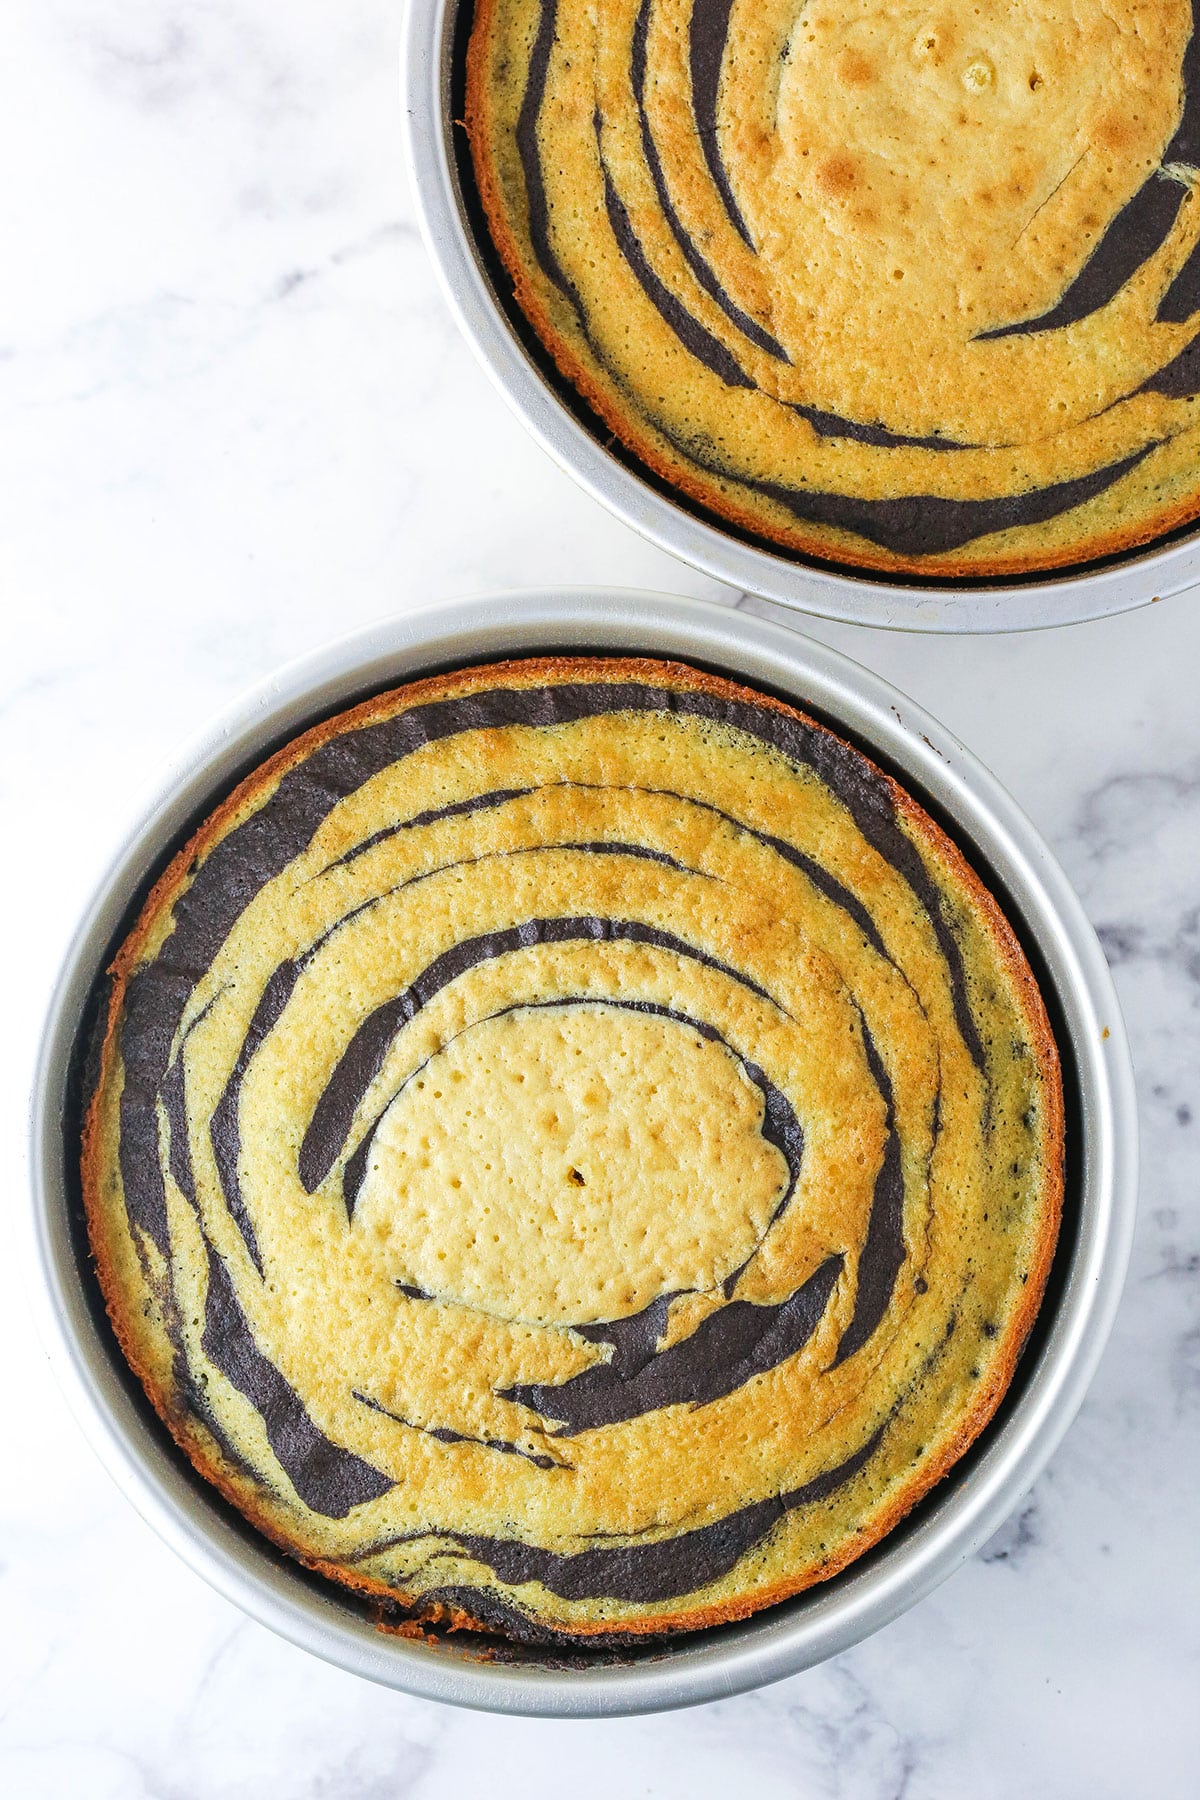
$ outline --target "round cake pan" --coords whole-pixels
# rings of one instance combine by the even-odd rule
[[[1099,944],[1058,864],[1011,798],[954,737],[890,686],[840,655],[785,628],[700,602],[621,590],[507,594],[456,602],[366,630],[290,666],[237,705],[191,749],[106,872],[71,946],[49,1013],[32,1103],[33,1288],[47,1346],[71,1403],[99,1455],[142,1515],[200,1575],[258,1620],[331,1662],[397,1688],[459,1704],[534,1714],[587,1716],[659,1709],[718,1698],[798,1671],[853,1644],[928,1593],[994,1531],[1040,1472],[1078,1408],[1110,1328],[1126,1266],[1135,1208],[1136,1130],[1131,1064],[1110,978]],[[449,1638],[432,1644],[379,1633],[363,1604],[306,1572],[245,1525],[176,1451],[123,1362],[106,1322],[88,1252],[78,1186],[78,1097],[90,991],[163,862],[236,779],[306,726],[367,694],[434,671],[489,659],[552,652],[638,653],[691,660],[780,693],[861,745],[916,793],[960,842],[1005,906],[1036,969],[1062,1051],[1068,1103],[1068,1186],[1059,1250],[1038,1324],[1001,1411],[954,1471],[877,1548],[833,1580],[747,1621],[692,1635],[607,1665],[488,1661]]]
[[[719,528],[664,493],[614,454],[586,428],[523,344],[502,303],[471,223],[473,208],[460,178],[455,139],[454,56],[462,51],[457,30],[460,0],[409,0],[402,87],[410,167],[423,237],[453,312],[468,342],[507,402],[551,456],[595,498],[663,549],[731,586],[814,614],[874,626],[937,632],[989,632],[1057,626],[1132,609],[1200,583],[1200,531],[1175,536],[1169,543],[1057,576],[1036,576],[1028,581],[917,584],[837,571],[771,551]]]

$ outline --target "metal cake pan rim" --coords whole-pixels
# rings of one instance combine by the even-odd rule
[[[988,585],[927,585],[874,579],[869,573],[821,567],[754,545],[668,497],[607,450],[583,425],[527,355],[482,265],[459,192],[449,118],[449,52],[459,0],[407,0],[401,74],[402,115],[410,177],[422,236],[446,300],[471,349],[505,402],[554,461],[592,497],[657,546],[722,583],[813,615],[882,628],[939,633],[984,633],[1053,628],[1119,614],[1162,600],[1200,582],[1200,526],[1173,541],[1123,553],[1105,566]]]
[[[39,1329],[67,1399],[102,1461],[142,1515],[194,1570],[259,1622],[336,1665],[416,1695],[497,1711],[558,1716],[595,1716],[650,1711],[711,1700],[783,1677],[848,1648],[929,1592],[997,1529],[1043,1468],[1078,1408],[1107,1338],[1122,1287],[1136,1209],[1136,1111],[1128,1048],[1108,967],[1079,901],[1045,843],[1003,787],[949,731],[884,680],[790,628],[704,602],[633,590],[591,589],[497,594],[450,602],[361,630],[292,663],[236,702],[188,747],[98,881],[65,958],[48,1014],[32,1097],[29,1232],[30,1290]],[[790,1602],[628,1666],[571,1670],[472,1662],[450,1650],[385,1636],[222,1511],[131,1397],[109,1334],[99,1325],[79,1270],[71,1225],[64,1106],[83,1005],[129,900],[178,833],[267,747],[361,694],[437,666],[571,648],[598,653],[617,648],[699,661],[785,693],[875,750],[949,816],[953,830],[973,841],[1004,882],[1045,961],[1078,1065],[1083,1127],[1079,1240],[1043,1348],[1013,1412],[990,1431],[967,1471],[951,1475],[865,1562]]]

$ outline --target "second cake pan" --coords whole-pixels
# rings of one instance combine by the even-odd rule
[[[925,1595],[998,1527],[1045,1464],[1079,1406],[1112,1322],[1127,1259],[1135,1208],[1136,1122],[1130,1062],[1110,977],[1098,942],[1060,868],[1013,800],[954,737],[890,686],[836,653],[777,625],[663,595],[608,590],[499,595],[455,603],[364,631],[292,665],[238,704],[193,746],[105,875],[70,950],[48,1021],[32,1106],[33,1288],[46,1342],[69,1399],[99,1454],[137,1508],[186,1561],[236,1604],[292,1641],[347,1669],[419,1695],[496,1710],[567,1717],[645,1711],[709,1700],[792,1673],[851,1645]],[[1035,1334],[1001,1411],[963,1463],[882,1544],[839,1577],[742,1623],[700,1633],[632,1660],[578,1669],[481,1661],[449,1642],[425,1643],[381,1635],[366,1609],[276,1551],[230,1510],[178,1455],[125,1366],[109,1330],[90,1265],[78,1194],[78,1089],[82,1032],[93,985],[147,885],[195,823],[247,768],[311,723],[373,691],[457,664],[550,651],[633,652],[691,660],[773,690],[819,716],[893,770],[944,823],[999,895],[1035,963],[1063,1051],[1068,1093],[1069,1188],[1060,1250]]]
[[[723,529],[651,483],[585,427],[567,399],[568,388],[547,376],[526,348],[500,296],[476,236],[477,212],[460,171],[455,129],[454,64],[463,49],[460,13],[469,0],[409,0],[402,68],[402,99],[411,177],[424,240],[459,327],[502,396],[555,461],[601,503],[660,547],[728,585],[813,614],[872,626],[924,631],[981,633],[1058,626],[1129,610],[1200,583],[1200,533],[1176,533],[1171,541],[1072,572],[990,584],[889,580],[803,561]]]

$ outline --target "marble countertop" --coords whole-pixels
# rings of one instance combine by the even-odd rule
[[[80,905],[158,768],[219,707],[282,661],[358,625],[438,597],[490,588],[587,582],[661,587],[757,608],[648,546],[571,485],[509,416],[457,336],[419,242],[404,181],[396,93],[398,9],[390,0],[201,0],[9,0],[0,86],[5,274],[0,285],[0,774],[4,1030],[0,1037],[0,1141],[9,1207],[22,1204],[25,1093],[46,993]],[[1144,1175],[1136,1251],[1116,1330],[1084,1410],[1026,1504],[983,1551],[921,1606],[839,1660],[756,1694],[681,1714],[583,1725],[485,1718],[379,1690],[280,1642],[212,1593],[159,1543],[93,1460],[32,1341],[14,1258],[0,1258],[0,1785],[11,1800],[375,1800],[487,1793],[492,1800],[754,1792],[757,1800],[1191,1799],[1200,1789],[1200,1600],[1196,1503],[1200,1482],[1200,593],[1103,623],[994,639],[934,639],[794,621],[885,675],[947,721],[1007,782],[1063,859],[1109,952],[1132,1037],[1141,1093]]]

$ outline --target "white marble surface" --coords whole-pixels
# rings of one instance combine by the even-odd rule
[[[213,710],[282,660],[358,624],[438,596],[505,585],[615,581],[737,599],[642,543],[557,473],[506,412],[456,336],[416,235],[402,169],[395,81],[399,16],[392,0],[7,0],[0,80],[0,774],[4,1029],[0,1036],[0,1140],[8,1205],[21,1204],[25,1093],[45,992],[83,896],[160,764]],[[925,702],[992,764],[1057,847],[1109,947],[1134,1043],[1142,1096],[1145,1176],[1135,1260],[1112,1343],[1084,1411],[1025,1507],[982,1554],[913,1612],[846,1657],[756,1695],[675,1716],[579,1725],[486,1719],[377,1690],[277,1641],[207,1589],[160,1545],[91,1458],[31,1340],[13,1256],[0,1257],[0,1786],[12,1800],[382,1800],[386,1796],[683,1796],[751,1792],[765,1800],[1005,1800],[1009,1797],[1188,1800],[1200,1793],[1200,1654],[1197,1507],[1200,1473],[1200,593],[1106,623],[1004,639],[950,641],[810,626]]]

